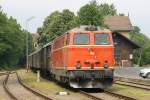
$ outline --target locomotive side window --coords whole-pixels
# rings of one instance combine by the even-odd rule
[[[66,44],[67,45],[69,45],[70,39],[70,35],[71,34],[67,33]]]
[[[105,45],[109,44],[109,35],[107,33],[99,34],[98,33],[94,35],[94,43],[97,45]]]
[[[90,38],[89,34],[83,33],[85,34],[79,33],[81,34],[75,34],[74,37],[74,44],[77,45],[85,45],[89,44],[89,36]]]

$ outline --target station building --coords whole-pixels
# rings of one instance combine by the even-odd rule
[[[132,33],[130,33],[133,29],[131,22],[128,16],[108,16],[104,18],[104,22],[109,28],[113,33],[113,39],[115,48],[114,53],[115,62],[115,66],[124,67],[132,67],[133,65],[132,58],[133,60],[133,50],[140,48],[140,46],[139,46],[130,39],[130,34]]]

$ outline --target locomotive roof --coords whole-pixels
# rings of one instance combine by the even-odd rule
[[[89,31],[90,33],[90,31],[99,32],[99,31],[104,32],[111,32],[111,31],[107,29],[94,26],[88,26],[84,25],[84,26],[77,27],[72,29],[69,31],[67,32],[85,32]]]

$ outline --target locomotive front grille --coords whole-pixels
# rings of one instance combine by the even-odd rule
[[[106,69],[104,70],[80,70],[70,71],[69,73],[69,77],[72,78],[78,78],[89,79],[93,78],[98,79],[96,78],[100,79],[107,78],[112,78],[113,76],[113,70]]]

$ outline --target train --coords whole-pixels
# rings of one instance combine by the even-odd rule
[[[73,88],[97,88],[104,89],[109,87],[112,86],[113,82],[114,70],[113,66],[114,64],[114,48],[112,36],[112,32],[110,30],[106,29],[102,29],[98,27],[94,26],[80,26],[80,27],[72,29],[67,32],[56,38],[51,42],[48,43],[38,50],[32,53],[28,56],[29,68],[36,70],[40,70],[41,72],[42,73],[50,78],[57,80],[59,82],[64,83],[68,85]]]

